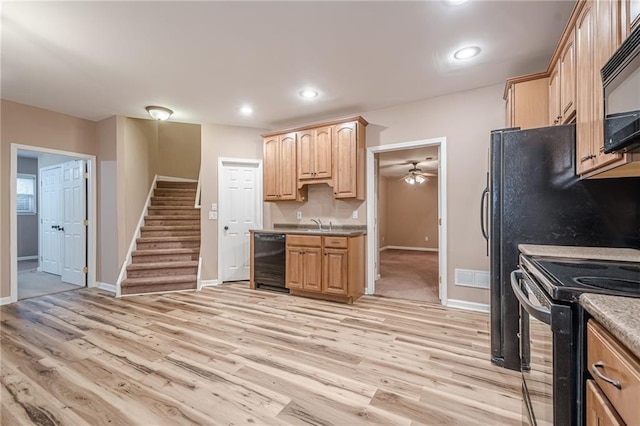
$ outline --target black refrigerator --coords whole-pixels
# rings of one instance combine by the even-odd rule
[[[553,245],[640,248],[640,178],[595,179],[581,180],[575,174],[575,124],[526,130],[510,129],[496,130],[491,133],[489,169],[487,187],[482,195],[481,206],[482,231],[487,241],[487,252],[490,257],[491,357],[493,364],[520,371],[519,344],[519,306],[510,286],[509,274],[518,266],[518,245],[523,243]]]

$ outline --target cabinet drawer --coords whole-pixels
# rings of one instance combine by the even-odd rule
[[[314,247],[321,247],[321,236],[303,235],[286,235],[286,241],[287,245],[301,246]]]
[[[347,248],[348,246],[348,237],[335,237],[325,236],[324,239],[324,247],[339,248]]]
[[[593,380],[587,380],[586,387],[586,426],[624,426],[624,422],[621,420],[616,411]]]
[[[628,424],[635,424],[640,417],[640,365],[637,359],[600,325],[594,321],[590,319],[587,330],[587,367],[600,388],[623,420]],[[606,381],[601,376],[605,377],[617,382],[613,384]]]

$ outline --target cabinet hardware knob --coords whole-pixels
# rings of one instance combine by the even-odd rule
[[[597,157],[593,154],[589,154],[585,156],[580,159],[581,162],[588,161],[586,160],[592,159]]]
[[[599,369],[604,367],[605,366],[603,361],[599,361],[593,364],[592,363],[591,369],[594,374],[599,378],[609,384],[620,390],[622,387],[620,382],[616,380],[611,379],[602,374]]]
[[[560,121],[561,121],[562,117],[560,114],[558,117],[557,115],[557,120]]]

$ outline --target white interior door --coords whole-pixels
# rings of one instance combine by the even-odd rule
[[[62,169],[60,166],[45,168],[40,169],[40,196],[41,240],[41,271],[58,275],[62,275],[62,261],[63,233],[58,229],[62,226],[61,183]]]
[[[259,163],[226,162],[222,160],[219,175],[220,225],[221,229],[220,244],[221,263],[220,267],[221,281],[231,281],[248,280],[250,276],[250,229],[262,228],[262,195],[259,189],[261,185],[261,172]]]
[[[86,263],[86,229],[84,222],[86,215],[86,188],[84,175],[85,171],[84,160],[74,160],[62,164],[63,215],[64,255],[62,281],[73,284],[84,286],[86,282],[86,274],[84,270]]]

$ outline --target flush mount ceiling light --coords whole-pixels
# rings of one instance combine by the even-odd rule
[[[319,95],[318,91],[317,91],[313,89],[304,89],[299,92],[299,96],[306,99],[311,99],[315,98]]]
[[[445,0],[446,3],[450,5],[455,6],[460,5],[467,2],[469,0]]]
[[[476,56],[480,53],[481,49],[477,46],[469,46],[471,47],[466,47],[461,49],[457,51],[453,55],[455,59],[462,60],[469,59]]]
[[[247,116],[252,115],[253,111],[253,109],[249,106],[243,106],[242,108],[241,106],[240,113],[243,115]]]
[[[161,121],[165,121],[169,119],[169,118],[173,113],[173,111],[167,108],[159,106],[147,106],[145,109],[153,119]]]

